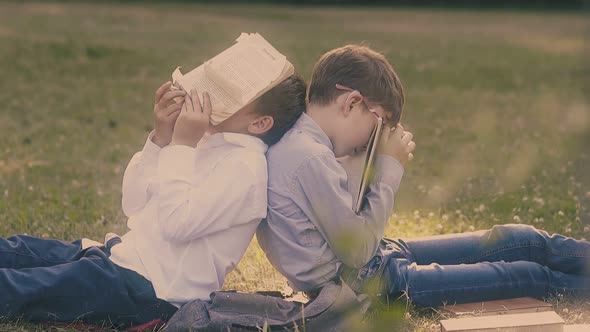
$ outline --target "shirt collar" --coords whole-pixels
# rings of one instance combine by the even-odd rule
[[[332,143],[327,135],[311,117],[305,113],[302,113],[300,117],[295,124],[293,128],[295,130],[306,133],[312,137],[316,141],[326,146],[331,150],[333,150],[333,146]]]
[[[268,148],[268,147],[260,138],[250,135],[236,133],[224,132],[220,132],[222,133],[205,134],[202,141],[202,146],[208,148],[216,147],[227,143],[232,144],[254,150],[259,151],[264,154]]]

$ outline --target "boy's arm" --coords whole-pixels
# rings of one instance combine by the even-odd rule
[[[126,169],[124,175],[122,187],[122,207],[125,214],[128,217],[140,211],[146,204],[149,200],[151,196],[149,189],[151,179],[156,173],[158,156],[161,147],[168,145],[171,140],[172,134],[176,120],[184,103],[180,102],[170,104],[174,98],[187,95],[184,91],[170,91],[171,82],[168,81],[161,85],[155,93],[154,113],[153,114],[155,130],[150,133],[142,151],[137,153],[133,156]]]
[[[297,176],[297,184],[305,195],[309,203],[303,207],[305,213],[322,234],[338,258],[345,264],[354,268],[359,268],[366,264],[374,254],[383,236],[385,225],[393,210],[394,197],[399,187],[404,170],[402,165],[391,156],[378,155],[376,165],[378,171],[366,197],[367,201],[359,215],[354,214],[352,207],[352,197],[347,188],[347,176],[345,171],[333,156],[326,154],[311,158],[300,170]]]
[[[149,188],[151,181],[156,174],[158,158],[161,148],[152,141],[153,131],[148,137],[142,151],[137,152],[132,158],[127,167],[124,173],[122,188],[122,206],[124,214],[129,217],[142,209],[146,204],[151,196]]]
[[[157,218],[163,236],[172,242],[184,242],[216,232],[257,219],[263,218],[266,214],[266,179],[256,175],[251,169],[234,154],[219,162],[210,172],[207,177],[198,182],[194,179],[195,169],[195,149],[185,145],[171,145],[161,150],[158,168],[159,192]]]

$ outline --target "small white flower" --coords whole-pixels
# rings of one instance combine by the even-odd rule
[[[516,216],[513,216],[513,221],[517,223],[520,223],[521,220],[519,216],[518,215],[514,215]]]

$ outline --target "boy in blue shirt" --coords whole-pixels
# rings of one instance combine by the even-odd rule
[[[402,84],[392,67],[382,55],[366,47],[351,45],[330,51],[322,56],[314,67],[307,94],[308,107],[291,130],[266,153],[269,169],[268,216],[257,229],[257,238],[271,263],[285,276],[294,289],[304,291],[312,298],[323,285],[343,278],[355,291],[377,293],[398,296],[403,294],[419,305],[428,306],[525,296],[544,297],[550,294],[563,293],[585,296],[590,295],[590,243],[547,233],[525,225],[498,225],[486,231],[438,236],[404,241],[383,238],[386,223],[392,213],[395,194],[398,190],[406,162],[412,159],[415,146],[412,135],[399,125],[404,99]],[[335,158],[356,153],[366,145],[376,120],[375,114],[396,130],[384,133],[376,164],[377,172],[359,215],[352,211],[352,196],[347,190],[347,174]]]

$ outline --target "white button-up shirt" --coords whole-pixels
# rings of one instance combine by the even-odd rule
[[[210,292],[221,288],[225,277],[237,264],[247,248],[261,219],[266,216],[267,192],[267,166],[265,156],[267,146],[258,138],[247,135],[231,133],[218,133],[203,137],[196,148],[180,145],[160,148],[151,141],[149,137],[142,151],[135,154],[128,165],[124,175],[122,191],[122,208],[128,219],[129,232],[122,236],[122,242],[112,248],[110,258],[117,265],[136,271],[151,281],[158,297],[178,306],[195,299],[208,299]]]

